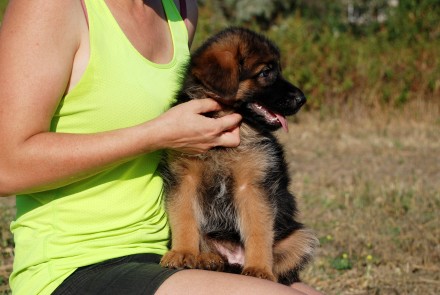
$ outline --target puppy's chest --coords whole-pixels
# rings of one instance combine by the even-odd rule
[[[231,151],[219,150],[212,151],[207,154],[203,164],[204,169],[201,175],[200,184],[198,188],[198,213],[202,232],[208,233],[231,232],[239,232],[237,207],[236,206],[236,191],[243,182],[249,182],[253,185],[258,185],[264,177],[260,175],[257,180],[254,175],[256,171],[249,166],[254,163],[249,163],[250,157],[249,153],[238,150]]]
[[[203,164],[203,171],[201,174],[201,183],[202,195],[206,195],[207,198],[225,199],[229,199],[239,187],[246,186],[260,186],[277,168],[277,166],[281,160],[276,148],[272,145],[275,143],[271,141],[263,142],[243,142],[238,148],[222,148],[211,150],[202,158]]]
[[[283,160],[279,151],[279,144],[271,138],[261,138],[257,141],[244,137],[238,148],[217,148],[199,156],[185,156],[175,158],[171,166],[175,174],[175,178],[190,182],[197,187],[197,213],[203,232],[209,233],[226,231],[227,232],[238,232],[236,201],[237,191],[244,187],[258,187],[258,191],[264,191],[264,195],[269,203],[273,203],[273,187],[269,184],[274,178],[274,173],[277,174]]]

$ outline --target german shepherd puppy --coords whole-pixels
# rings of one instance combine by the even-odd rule
[[[177,104],[191,100],[210,97],[220,102],[224,107],[224,111],[211,114],[215,118],[235,111],[241,114],[243,119],[240,129],[241,143],[237,148],[215,148],[204,154],[196,156],[167,151],[162,172],[165,182],[166,198],[165,202],[172,233],[171,250],[161,259],[161,265],[170,268],[194,268],[223,271],[229,269],[228,256],[236,248],[244,249],[244,265],[238,267],[242,274],[290,284],[299,280],[298,273],[312,256],[317,240],[314,235],[295,219],[297,208],[294,196],[289,191],[289,177],[282,147],[272,133],[282,127],[287,130],[286,116],[295,114],[306,101],[304,94],[281,76],[280,53],[276,46],[263,36],[244,28],[229,28],[208,39],[192,56],[182,87],[177,96]]]

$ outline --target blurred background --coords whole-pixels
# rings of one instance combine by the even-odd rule
[[[277,135],[285,145],[293,181],[292,188],[299,200],[302,221],[316,232],[321,242],[314,261],[303,273],[303,281],[328,294],[440,294],[440,11],[440,0],[337,0],[333,1],[303,0],[226,0],[222,1],[199,0],[200,19],[193,49],[216,31],[232,25],[244,26],[265,34],[279,46],[282,53],[282,65],[285,77],[302,89],[308,98],[306,106],[291,120],[289,134],[281,132]],[[14,218],[14,201],[12,197],[0,199],[0,294],[9,294],[8,279],[13,259],[13,242],[8,223]],[[0,23],[8,1],[0,0]]]

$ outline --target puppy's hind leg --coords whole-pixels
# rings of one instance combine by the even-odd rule
[[[287,285],[290,285],[295,282],[299,282],[299,273],[308,261],[312,259],[315,248],[319,245],[319,241],[310,230],[302,228],[295,231],[287,237],[275,243],[274,248],[274,273],[280,283]]]

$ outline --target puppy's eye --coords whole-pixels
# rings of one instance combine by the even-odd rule
[[[271,68],[265,68],[264,70],[259,73],[259,77],[265,78],[269,76],[272,70]]]

